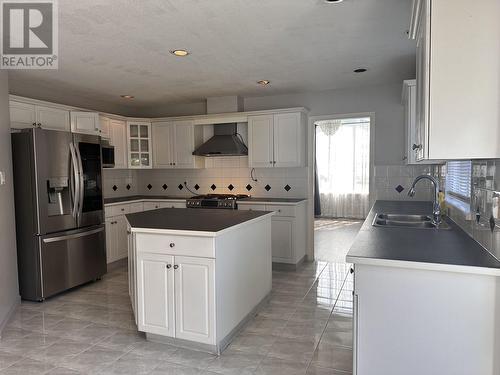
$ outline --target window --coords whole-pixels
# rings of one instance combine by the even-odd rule
[[[451,161],[446,163],[446,193],[466,201],[469,201],[471,196],[471,161]]]

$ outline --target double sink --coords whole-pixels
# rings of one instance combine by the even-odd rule
[[[380,227],[396,227],[405,228],[428,229],[449,229],[449,225],[445,222],[441,222],[438,226],[433,222],[431,216],[421,215],[393,214],[382,213],[377,213],[372,224],[373,226]]]

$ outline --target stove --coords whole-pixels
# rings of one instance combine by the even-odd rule
[[[199,195],[191,197],[186,200],[186,208],[207,208],[230,209],[237,209],[237,200],[240,199],[248,198],[250,195],[240,194],[208,194],[204,195]]]

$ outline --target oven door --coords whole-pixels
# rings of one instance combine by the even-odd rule
[[[106,259],[105,236],[104,225],[100,225],[88,228],[56,233],[41,237],[41,243],[40,260],[41,266],[42,298],[46,298],[53,295],[82,284],[99,278],[105,274],[107,270]]]

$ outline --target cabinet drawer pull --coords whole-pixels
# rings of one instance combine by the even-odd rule
[[[419,150],[423,147],[422,146],[421,144],[417,145],[418,144],[413,144],[412,146],[412,150],[417,151],[415,150]]]
[[[171,264],[167,264],[166,267],[168,269],[169,269],[173,266]]]
[[[175,270],[179,268],[179,266],[178,265],[174,265],[174,268]]]
[[[124,211],[126,209],[122,208],[121,207],[121,211]]]
[[[171,248],[175,247],[175,243],[171,243],[169,244],[170,248]]]

